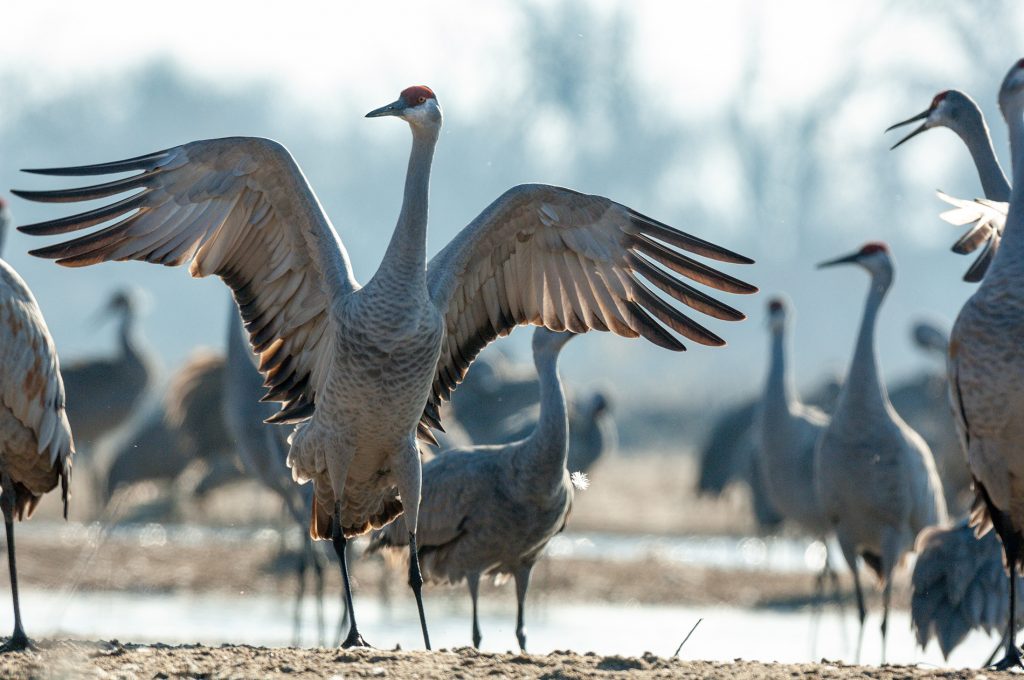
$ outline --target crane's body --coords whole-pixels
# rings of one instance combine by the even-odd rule
[[[959,90],[947,90],[936,95],[928,109],[917,115],[890,127],[887,131],[921,120],[922,124],[894,145],[893,149],[926,130],[944,126],[953,131],[963,141],[971,156],[978,174],[985,197],[991,201],[1004,202],[1009,200],[1010,186],[996,155],[987,123],[981,110],[971,97]],[[966,282],[979,282],[985,274],[999,249],[1003,226],[998,214],[992,223],[980,222],[959,239],[953,248],[954,252],[968,254],[984,243],[984,249],[963,277]],[[963,206],[964,202],[952,198],[953,204]],[[953,221],[958,227],[967,222]],[[971,221],[976,221],[977,215],[972,215]]]
[[[802,403],[797,395],[786,361],[786,340],[787,306],[780,298],[773,298],[769,305],[769,321],[771,332],[771,352],[768,376],[760,406],[761,411],[758,426],[758,461],[770,503],[784,518],[815,538],[822,539],[829,533],[829,525],[817,494],[814,481],[814,449],[830,418],[818,409]]]
[[[14,519],[24,520],[30,517],[42,496],[60,484],[66,519],[74,442],[65,410],[65,396],[56,350],[38,305],[24,281],[4,260],[0,259],[0,506],[4,516],[15,623],[13,635],[0,647],[0,651],[21,650],[31,646],[22,626],[19,601],[14,538]]]
[[[425,643],[429,649],[416,547],[421,472],[416,436],[432,441],[429,429],[439,424],[438,406],[450,396],[483,346],[525,323],[561,330],[610,330],[627,337],[643,337],[675,351],[684,347],[663,325],[702,344],[719,345],[724,341],[655,295],[636,275],[683,303],[715,318],[737,320],[744,315],[677,279],[677,273],[721,290],[747,294],[757,289],[680,254],[676,248],[736,264],[749,259],[654,221],[607,199],[540,184],[512,188],[491,205],[427,264],[425,250],[430,166],[441,126],[441,109],[430,89],[418,85],[368,116],[397,116],[409,124],[413,139],[402,206],[389,246],[374,277],[362,289],[354,278],[347,253],[294,160],[279,143],[247,137],[200,141],[125,161],[36,173],[85,176],[140,169],[137,175],[81,189],[15,193],[33,200],[62,201],[113,196],[138,187],[144,190],[100,209],[20,229],[38,235],[72,232],[118,216],[120,222],[93,233],[32,252],[70,266],[127,258],[174,265],[189,261],[193,276],[219,275],[233,291],[269,391],[265,398],[284,405],[268,422],[299,424],[292,436],[289,463],[298,482],[312,480],[316,491],[310,529],[315,538],[331,538],[341,561],[343,582],[349,584],[344,548],[349,537],[383,525],[404,511],[410,546],[409,582],[415,592]],[[352,624],[345,646],[365,644],[356,625],[349,588],[345,588]]]
[[[135,336],[137,309],[133,294],[126,291],[114,292],[101,314],[118,316],[118,350],[115,355],[68,362],[62,371],[67,394],[69,419],[74,427],[79,447],[91,454],[98,443],[129,420],[142,402],[155,373],[152,361]]]
[[[457,583],[467,579],[473,603],[473,642],[478,647],[481,639],[476,611],[479,579],[485,575],[511,575],[516,580],[518,601],[517,640],[525,652],[526,642],[523,607],[532,567],[551,538],[563,529],[574,497],[567,466],[568,446],[568,422],[565,399],[557,371],[557,355],[573,334],[557,334],[542,328],[534,331],[534,357],[540,384],[540,415],[535,429],[525,439],[505,445],[484,446],[443,452],[423,467],[424,494],[421,509],[420,541],[421,565],[427,581]],[[373,535],[370,550],[407,545],[406,532],[398,521]]]
[[[904,422],[894,410],[880,376],[875,351],[875,330],[879,308],[893,280],[893,264],[886,245],[872,242],[855,254],[824,263],[821,267],[856,262],[871,273],[871,283],[850,368],[829,423],[818,443],[815,461],[816,486],[826,516],[833,527],[845,559],[854,575],[862,635],[866,612],[858,575],[858,558],[862,558],[882,583],[884,608],[882,630],[884,656],[892,572],[907,552],[912,550],[916,536],[924,528],[945,520],[946,510],[941,487],[929,449],[923,439]]]
[[[1024,345],[1024,290],[1021,286],[1024,265],[1024,179],[1024,60],[1020,60],[1009,71],[1000,88],[999,104],[1009,129],[1013,172],[1013,188],[1001,247],[979,289],[966,301],[955,322],[950,341],[948,365],[951,398],[978,496],[973,519],[983,532],[994,526],[1001,540],[1010,577],[1010,592],[1005,654],[998,667],[1022,666],[1021,654],[1014,641],[1015,627],[1016,572],[1024,565],[1024,422]]]

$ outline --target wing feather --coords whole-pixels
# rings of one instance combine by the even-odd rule
[[[95,232],[31,252],[67,266],[84,266],[112,260],[140,260],[174,266],[189,262],[192,276],[218,275],[233,291],[254,351],[258,352],[269,399],[282,402],[282,411],[270,420],[292,422],[311,413],[326,374],[332,334],[326,333],[332,300],[358,289],[346,252],[307,181],[287,150],[277,142],[255,138],[229,138],[200,141],[127,160],[80,167],[28,171],[42,175],[81,176],[140,171],[130,177],[76,189],[13,192],[29,200],[61,203],[111,197],[136,189],[136,194],[79,214],[19,228],[32,235],[67,234],[116,220]]]
[[[953,252],[966,255],[972,253],[978,248],[984,246],[982,251],[963,277],[964,281],[974,283],[981,281],[997,251],[1000,244],[1008,210],[1008,203],[983,199],[966,200],[953,197],[941,191],[936,191],[937,196],[946,203],[955,207],[940,214],[941,219],[954,226],[962,226],[970,224],[971,228],[958,239],[952,247]]]
[[[729,293],[753,293],[756,288],[683,254],[681,250],[729,263],[751,263],[748,258],[677,230],[605,198],[545,185],[522,185],[507,192],[486,209],[428,264],[428,286],[432,299],[445,318],[447,335],[426,412],[435,420],[439,404],[450,396],[481,349],[497,337],[509,334],[517,325],[530,324],[580,333],[592,330],[610,331],[625,337],[643,337],[654,343],[676,351],[685,349],[673,332],[702,344],[719,345],[725,341],[670,304],[673,300],[717,319],[740,320],[743,314],[683,281],[681,277]],[[421,430],[431,423],[425,415]]]

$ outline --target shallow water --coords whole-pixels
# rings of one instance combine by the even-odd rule
[[[786,612],[746,610],[732,607],[704,607],[558,604],[550,598],[527,604],[527,626],[530,652],[543,653],[557,649],[637,656],[646,651],[669,657],[699,618],[703,620],[681,652],[683,658],[726,660],[737,658],[789,662],[812,661],[827,658],[852,662],[856,628],[851,610],[843,618],[834,610],[824,612],[813,650],[811,615],[808,611]],[[22,597],[25,627],[35,637],[68,636],[95,639],[118,639],[124,642],[204,643],[214,645],[228,642],[267,646],[288,646],[292,638],[292,601],[267,595],[82,593],[27,590]],[[946,663],[935,645],[923,652],[915,648],[906,612],[895,612],[890,619],[889,663],[922,663],[940,666],[979,666],[996,645],[997,639],[974,633]],[[413,604],[402,601],[389,608],[365,597],[357,603],[363,637],[380,648],[420,649],[422,643]],[[470,643],[469,599],[456,597],[427,599],[427,615],[435,648],[466,646]],[[505,651],[515,648],[514,608],[493,608],[483,601],[481,617],[484,650]],[[876,664],[880,658],[879,617],[870,616],[861,661]],[[313,644],[314,609],[311,601],[305,602],[305,644]],[[333,638],[338,609],[337,602],[326,603],[329,640]],[[4,611],[0,623],[3,630],[12,625],[9,611]]]

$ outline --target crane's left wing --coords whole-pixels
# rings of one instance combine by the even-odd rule
[[[520,185],[500,196],[427,265],[429,294],[445,318],[447,335],[420,432],[428,436],[426,425],[438,427],[437,407],[458,386],[474,358],[489,342],[523,324],[541,325],[554,330],[581,333],[591,330],[609,331],[625,337],[643,337],[667,349],[682,351],[685,346],[664,327],[703,345],[723,345],[725,341],[655,293],[651,287],[699,312],[723,320],[742,320],[745,315],[685,282],[683,277],[729,293],[753,293],[758,289],[679,252],[683,250],[723,262],[750,264],[753,260],[655,221],[609,199],[546,185]]]
[[[971,253],[983,245],[982,252],[964,275],[963,281],[975,283],[981,280],[999,248],[1008,210],[1008,203],[983,199],[966,200],[956,198],[937,190],[937,196],[943,201],[955,207],[940,214],[941,219],[955,226],[972,225],[952,246],[953,252],[964,255]]]

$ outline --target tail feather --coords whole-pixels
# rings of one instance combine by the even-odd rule
[[[333,526],[333,516],[331,511],[318,502],[315,493],[313,497],[309,531],[310,537],[314,540],[329,540],[332,538]]]

